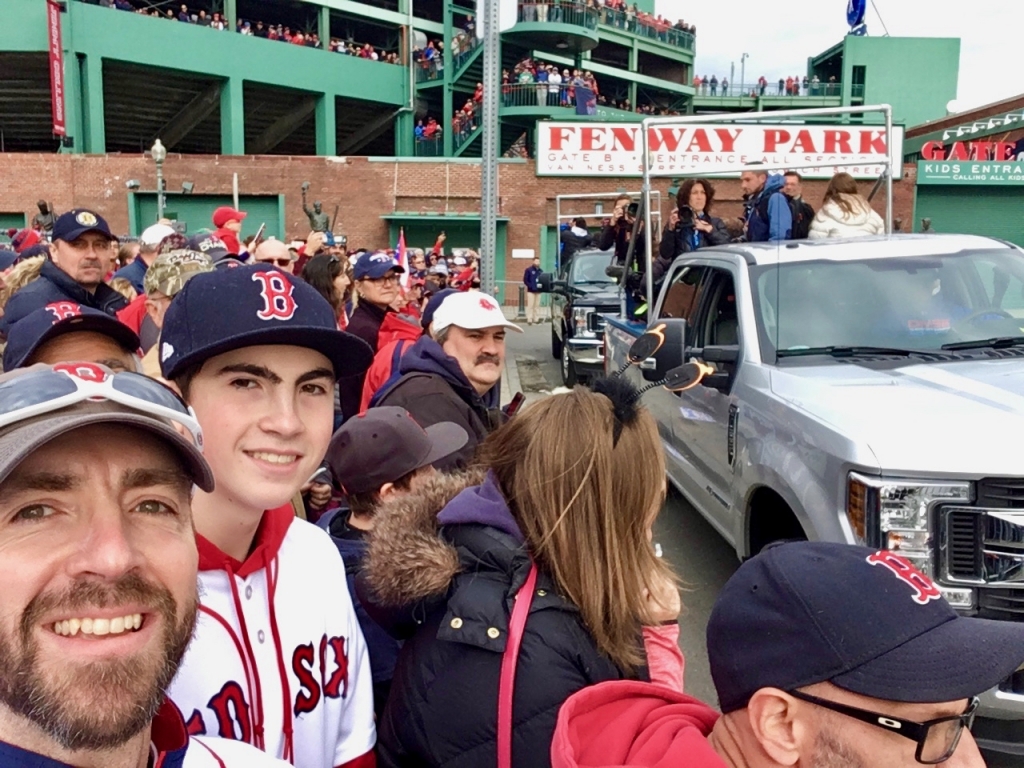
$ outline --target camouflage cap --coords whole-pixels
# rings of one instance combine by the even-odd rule
[[[180,249],[165,253],[161,253],[147,270],[144,280],[145,294],[160,293],[168,297],[174,297],[191,277],[197,274],[214,271],[213,261],[204,253],[189,249]]]

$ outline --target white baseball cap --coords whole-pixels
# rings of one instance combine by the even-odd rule
[[[148,246],[158,246],[164,238],[170,235],[175,234],[175,230],[170,226],[158,223],[146,228],[141,234],[139,239],[141,244]]]
[[[478,291],[457,293],[447,296],[435,312],[432,326],[433,332],[437,333],[450,326],[455,326],[469,330],[475,330],[500,326],[522,333],[522,328],[507,320],[498,302],[491,296]]]

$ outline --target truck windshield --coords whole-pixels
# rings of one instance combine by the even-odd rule
[[[615,284],[615,279],[605,274],[605,270],[611,262],[612,253],[603,251],[577,253],[572,259],[570,270],[570,283],[575,284],[592,283],[590,284]]]
[[[754,303],[764,360],[828,353],[838,349],[881,348],[927,352],[947,348],[1024,343],[1024,254],[1017,249],[1007,248],[932,255],[856,260],[825,260],[761,266],[751,270]]]

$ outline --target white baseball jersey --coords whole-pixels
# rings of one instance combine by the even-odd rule
[[[367,650],[347,588],[343,561],[327,534],[312,524],[296,518],[290,504],[264,513],[251,553],[244,563],[237,562],[201,536],[197,536],[199,549],[200,613],[196,634],[168,694],[182,711],[190,734],[204,734],[247,742],[300,768],[361,768],[374,765],[372,751],[375,741],[372,683]]]
[[[189,741],[181,768],[289,768],[289,764],[242,742],[214,737],[203,737],[191,736]]]

